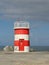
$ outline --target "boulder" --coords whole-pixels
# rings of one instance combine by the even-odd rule
[[[2,49],[5,51],[13,51],[14,50],[13,46],[6,46]]]
[[[30,52],[35,52],[36,50],[32,48],[30,48]]]

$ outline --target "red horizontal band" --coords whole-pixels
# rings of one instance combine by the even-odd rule
[[[15,29],[14,32],[14,34],[29,34],[29,29]]]
[[[30,46],[30,42],[28,41],[23,41],[24,46]],[[14,41],[14,46],[19,46],[20,45],[20,41]]]

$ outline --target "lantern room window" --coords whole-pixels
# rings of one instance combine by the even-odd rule
[[[14,26],[14,30],[16,28],[29,28],[29,24],[30,23],[21,21],[19,22],[15,22]]]

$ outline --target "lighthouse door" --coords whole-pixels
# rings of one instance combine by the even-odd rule
[[[20,39],[19,42],[19,51],[24,51],[24,39]]]

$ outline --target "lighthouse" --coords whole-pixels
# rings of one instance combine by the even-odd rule
[[[14,52],[29,52],[30,43],[29,36],[29,23],[25,21],[16,21],[14,24]]]

